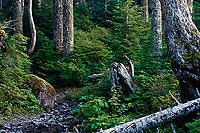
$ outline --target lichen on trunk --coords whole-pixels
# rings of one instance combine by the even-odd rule
[[[180,83],[181,89],[181,93],[182,101],[185,102],[194,99],[198,98],[198,91],[200,91],[200,38],[200,34],[197,28],[193,22],[190,16],[190,11],[187,4],[187,0],[161,0],[162,10],[164,18],[165,33],[170,60],[172,67],[173,70]]]

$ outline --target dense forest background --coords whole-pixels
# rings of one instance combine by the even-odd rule
[[[158,111],[170,107],[177,105],[170,93],[181,102],[179,82],[173,72],[169,60],[164,33],[162,36],[162,55],[161,59],[154,58],[154,47],[152,31],[152,10],[150,6],[148,9],[149,14],[148,21],[144,16],[144,7],[140,1],[128,0],[128,13],[127,10],[127,1],[111,0],[97,0],[93,1],[85,0],[74,0],[73,4],[74,30],[74,47],[72,53],[66,56],[56,48],[53,35],[55,30],[53,27],[53,5],[51,0],[42,0],[40,6],[38,6],[38,0],[33,0],[33,17],[37,33],[35,49],[32,54],[28,54],[28,49],[31,43],[31,30],[29,25],[28,6],[28,2],[25,1],[23,20],[23,34],[16,34],[12,27],[15,22],[12,18],[13,14],[13,0],[3,1],[2,8],[0,12],[0,32],[6,32],[5,42],[7,50],[0,49],[0,120],[6,120],[12,118],[12,116],[21,114],[28,115],[39,113],[45,111],[49,111],[40,107],[40,102],[32,91],[35,86],[39,86],[39,82],[28,86],[29,77],[34,74],[50,83],[57,91],[67,87],[65,94],[65,99],[76,99],[80,102],[72,112],[74,116],[74,125],[80,125],[79,130],[85,132],[94,132],[101,128],[106,129],[114,126]],[[134,76],[132,78],[137,87],[136,93],[124,93],[120,86],[112,89],[110,78],[104,75],[99,79],[92,81],[88,79],[88,75],[105,73],[113,62],[122,63],[127,65],[123,55],[126,55],[134,63]],[[200,29],[200,3],[198,0],[193,2],[193,9],[192,18],[198,29]],[[187,123],[186,126],[192,132],[200,132],[200,121],[198,116],[197,118]],[[159,126],[161,132],[172,132],[169,124]],[[174,122],[177,132],[182,132],[180,119]],[[156,132],[156,129],[152,129],[148,132]]]

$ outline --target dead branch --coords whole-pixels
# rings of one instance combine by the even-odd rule
[[[144,130],[146,130],[153,127],[156,127],[164,123],[169,122],[177,118],[188,114],[189,113],[194,112],[200,110],[200,98],[193,100],[183,104],[180,104],[171,108],[171,107],[166,109],[162,111],[157,112],[153,114],[148,115],[138,119],[125,123],[103,131],[105,132],[103,133],[114,133],[114,132],[118,133],[122,133],[131,132],[131,133],[136,132],[140,132]]]
[[[173,95],[169,90],[169,93],[174,100],[175,100],[177,104],[181,104],[180,103]]]
[[[125,60],[127,61],[129,66],[129,70],[128,71],[130,76],[133,77],[134,75],[134,66],[131,60],[125,55],[124,56]]]

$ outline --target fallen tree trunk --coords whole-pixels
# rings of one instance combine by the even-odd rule
[[[130,133],[137,132],[143,132],[143,131],[153,127],[156,127],[166,122],[169,122],[175,119],[176,118],[186,115],[192,112],[194,112],[200,110],[200,98],[193,100],[183,104],[178,104],[178,105],[171,108],[171,107],[159,112],[137,119],[112,128],[102,131],[104,133],[121,133],[132,132]]]

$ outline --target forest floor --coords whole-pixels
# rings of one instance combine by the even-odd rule
[[[57,94],[57,98],[56,98],[54,107],[52,111],[48,113],[41,113],[35,116],[22,116],[24,115],[14,117],[8,121],[0,121],[0,133],[55,133],[59,132],[60,133],[64,133],[69,132],[74,125],[73,124],[73,117],[71,113],[71,111],[77,104],[78,103],[77,100],[68,100],[64,98],[64,93],[70,88],[61,88],[63,89],[58,89]]]

